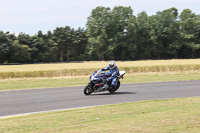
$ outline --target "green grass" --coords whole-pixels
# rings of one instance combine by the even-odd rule
[[[47,79],[26,79],[12,80],[8,80],[0,81],[0,91],[5,90],[12,90],[27,89],[44,88],[61,87],[72,86],[85,85],[89,82],[89,78],[63,78],[59,79],[49,78]]]
[[[0,80],[0,91],[7,90],[29,89],[40,88],[47,88],[58,87],[77,86],[85,86],[89,81],[89,75],[88,77],[72,78],[56,78],[38,79],[27,79],[9,80]],[[200,73],[181,73],[179,74],[156,74],[138,75],[125,75],[123,80],[122,78],[121,82],[122,84],[125,83],[133,83],[152,82],[171,81],[175,81],[194,80],[200,80]]]
[[[6,118],[0,118],[0,132],[3,133],[47,133],[72,133],[76,132],[81,133],[100,133],[104,132],[119,133],[157,133],[200,133],[200,97],[195,97],[193,98],[182,98],[178,99],[158,100],[145,101],[139,102],[119,104],[86,108],[84,109],[78,109],[45,113],[37,114],[26,115],[14,117]]]

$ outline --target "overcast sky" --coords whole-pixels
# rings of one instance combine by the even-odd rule
[[[169,8],[173,7],[178,8],[179,14],[183,11],[181,10],[189,8],[196,14],[200,14],[200,0],[0,0],[0,30],[4,32],[11,31],[9,32],[18,34],[21,32],[32,35],[36,34],[40,30],[45,34],[48,30],[53,31],[56,27],[60,27],[69,26],[76,29],[79,27],[85,28],[85,26],[87,19],[91,14],[92,9],[94,9],[98,6],[110,7],[111,9],[116,6],[130,6],[133,10],[133,14],[136,15],[141,12],[145,10],[148,15],[154,15],[158,11],[162,11]]]

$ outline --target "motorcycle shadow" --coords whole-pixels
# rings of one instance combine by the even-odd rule
[[[119,92],[111,93],[107,92],[104,92],[100,93],[94,93],[90,96],[101,95],[124,95],[137,94],[134,92]]]

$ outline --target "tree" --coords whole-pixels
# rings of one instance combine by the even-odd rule
[[[197,52],[200,48],[200,20],[199,16],[193,13],[192,12],[191,10],[187,9],[183,10],[183,11],[180,16],[181,26],[181,30],[183,38],[183,44],[192,51],[190,52],[192,53],[187,53],[187,55],[191,55],[192,58],[195,58],[196,56],[196,50]],[[189,56],[188,56],[189,58],[191,57]]]
[[[87,56],[85,55],[87,55],[87,51],[86,51],[88,39],[86,35],[86,31],[84,29],[80,28],[79,27],[76,31],[75,29],[75,39],[73,45],[73,50],[72,54],[73,56],[73,60],[87,60]]]
[[[112,49],[113,48],[109,47],[109,43],[110,37],[109,39],[107,31],[109,31],[110,19],[110,8],[100,7],[96,7],[98,8],[93,9],[90,17],[88,17],[87,26],[87,30],[88,42],[89,44],[87,48],[88,48],[88,53],[91,59],[98,60],[104,60],[108,55],[107,51]],[[110,55],[112,54],[110,50]]]
[[[4,63],[4,62],[6,58],[5,56],[6,54],[5,47],[4,49],[3,45],[0,45],[0,63]]]
[[[126,30],[127,32],[128,20],[129,18],[132,14],[132,9],[129,7],[124,7],[120,6],[118,7],[114,7],[112,11],[108,8],[102,7],[97,7],[97,8],[93,10],[91,15],[88,19],[87,26],[87,33],[89,46],[88,49],[90,55],[94,57],[93,59],[103,60],[108,59],[122,59],[127,57],[128,53],[127,54],[128,45],[126,39],[127,39]]]
[[[20,44],[18,40],[14,40],[16,41],[13,41],[11,49],[11,54],[12,52],[10,59],[11,62],[16,63],[22,63],[29,62],[31,58],[31,54],[30,51],[31,49],[26,45]]]
[[[129,53],[130,54],[131,52],[129,51],[128,38],[127,34],[128,22],[129,18],[132,17],[133,11],[131,8],[132,7],[128,7],[118,6],[119,7],[114,7],[111,14],[111,21],[109,29],[110,27],[111,31],[107,33],[109,34],[112,41],[111,42],[111,46],[112,46],[115,59],[122,60],[126,60],[130,59]]]
[[[17,37],[17,41],[18,40],[20,44],[27,45],[30,47],[31,47],[32,43],[32,39],[30,35],[24,33],[20,33]]]
[[[137,47],[136,42],[135,42],[137,37],[136,36],[136,18],[133,14],[132,17],[131,15],[128,21],[127,32],[128,51],[129,55],[129,57],[128,55],[129,59],[138,59],[137,56]]]
[[[43,39],[46,46],[46,50],[44,54],[45,58],[45,62],[56,62],[58,61],[57,52],[58,54],[58,49],[57,44],[53,39],[53,35],[50,30],[49,32],[48,30],[47,34],[41,36],[41,32],[39,36]]]
[[[58,28],[58,27],[54,30],[53,35],[53,39],[57,45],[59,53],[60,59],[61,63],[62,62],[65,60],[65,57],[67,62],[71,61],[70,60],[70,56],[72,51],[71,52],[75,39],[75,31],[74,29],[70,29],[70,27],[68,26],[64,27],[64,28],[62,27]]]
[[[48,50],[47,44],[45,43],[43,38],[41,38],[36,35],[35,35],[31,37],[32,41],[31,48],[31,57],[33,62],[45,62],[46,59],[45,54]]]
[[[11,52],[10,52],[13,40],[17,39],[16,38],[14,34],[10,34],[9,32],[3,33],[1,30],[0,32],[0,53],[1,51],[0,56],[0,62],[3,63],[8,63],[10,60]]]
[[[5,34],[1,31],[0,32],[0,63],[4,63],[4,62],[6,59],[6,50],[5,46],[6,38]]]
[[[128,38],[132,38],[132,42],[135,46],[132,47],[136,49],[133,49],[133,50],[138,52],[135,52],[135,58],[138,59],[146,59],[151,58],[152,44],[152,43],[150,39],[150,24],[148,14],[147,16],[146,12],[142,12],[138,14],[137,18],[132,18],[132,23],[130,20],[129,23],[129,30],[130,30],[129,34],[133,35],[132,36]]]
[[[163,58],[163,59],[168,58],[170,58],[171,54],[177,54],[177,51],[180,47],[178,42],[176,41],[178,40],[180,35],[179,32],[179,27],[177,19],[178,15],[177,9],[175,8],[171,8],[167,10],[165,10],[162,12],[157,12],[157,14],[151,17],[151,30],[150,34],[152,43],[153,41],[154,47],[154,51],[158,59]],[[171,50],[174,49],[174,52],[172,53]]]

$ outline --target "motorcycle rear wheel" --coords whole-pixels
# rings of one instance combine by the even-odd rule
[[[86,86],[84,89],[84,94],[86,95],[90,95],[92,92],[92,85],[90,83],[87,85]]]
[[[120,81],[118,79],[116,90],[114,91],[117,91],[120,86]]]

